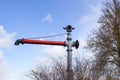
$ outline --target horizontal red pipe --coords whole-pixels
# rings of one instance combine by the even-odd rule
[[[35,40],[27,39],[23,39],[22,38],[21,43],[26,44],[37,44],[50,45],[55,45],[66,46],[66,42],[64,40],[63,42],[57,41],[52,41],[40,40]]]

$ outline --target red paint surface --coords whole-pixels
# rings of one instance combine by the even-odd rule
[[[26,39],[22,39],[22,43],[25,44],[37,44],[50,45],[55,45],[66,46],[66,42],[64,40],[63,42],[57,41],[52,41],[40,40],[36,40]]]

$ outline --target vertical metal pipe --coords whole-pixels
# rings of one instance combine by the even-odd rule
[[[71,31],[75,28],[73,28],[69,25],[67,26],[65,27],[67,28],[63,28],[67,31],[67,78],[66,76],[67,79],[65,80],[73,80],[74,79],[72,65],[72,42]]]
[[[72,44],[71,40],[72,42],[71,34],[72,33],[68,32],[67,37],[67,44],[68,42],[67,51],[67,80],[73,80],[73,76],[72,63],[72,46],[71,42]]]

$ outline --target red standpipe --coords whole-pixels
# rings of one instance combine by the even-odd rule
[[[41,40],[37,40],[25,39],[18,39],[17,41],[16,39],[15,45],[19,45],[20,43],[23,44],[40,44],[49,45],[53,45],[66,46],[66,42],[64,40],[63,42],[57,41],[51,41]]]

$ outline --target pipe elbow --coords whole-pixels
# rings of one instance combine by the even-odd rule
[[[19,39],[15,41],[15,45],[20,45],[18,44],[22,43],[22,39]]]

